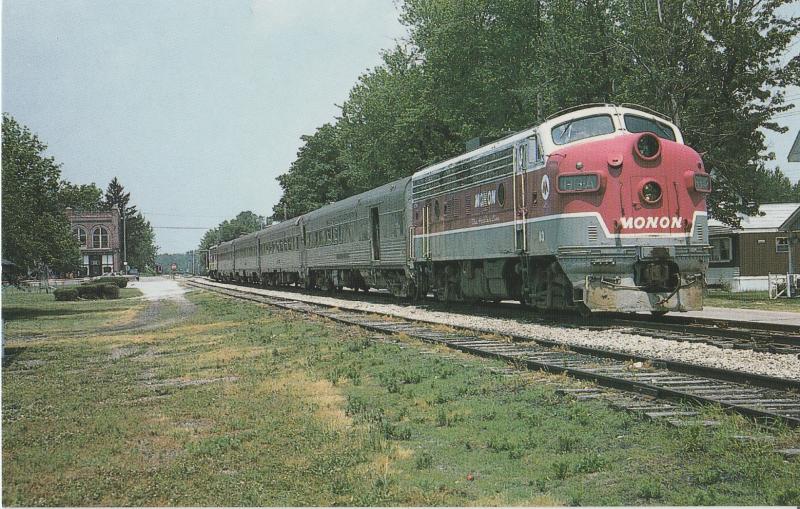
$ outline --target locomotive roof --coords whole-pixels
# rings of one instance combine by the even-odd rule
[[[549,118],[541,124],[528,128],[473,150],[424,168],[413,174],[412,178],[416,180],[457,163],[486,155],[525,139],[539,132],[549,134],[545,136],[539,136],[545,154],[549,154],[555,150],[557,146],[552,143],[549,135],[550,129],[561,123],[570,120],[603,113],[615,116],[631,113],[658,121],[671,127],[676,132],[676,139],[677,143],[683,143],[682,135],[679,129],[662,115],[643,109],[626,105],[618,106],[611,104],[602,104],[598,105],[589,105],[566,110],[561,114]]]
[[[538,125],[513,134],[501,139],[450,159],[448,159],[425,168],[413,174],[411,178],[415,180],[457,163],[485,155],[493,152],[500,148],[513,144],[514,142],[528,138],[536,132]]]

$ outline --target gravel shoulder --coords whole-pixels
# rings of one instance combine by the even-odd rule
[[[632,335],[615,330],[599,331],[525,323],[508,319],[480,317],[448,312],[432,311],[410,304],[401,305],[395,304],[356,302],[332,297],[312,296],[289,292],[248,287],[248,290],[266,296],[334,306],[343,309],[376,313],[414,320],[424,320],[450,326],[468,328],[479,328],[500,334],[528,336],[557,342],[567,345],[592,347],[652,358],[675,361],[782,378],[800,380],[800,358],[794,355],[727,349],[700,343],[679,342],[642,335]],[[223,288],[242,289],[238,286],[204,281]]]

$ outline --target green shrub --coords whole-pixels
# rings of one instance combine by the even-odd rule
[[[105,284],[101,285],[102,298],[109,299],[118,299],[120,296],[120,287],[116,285],[112,284]]]
[[[80,298],[92,300],[102,298],[102,292],[101,285],[97,284],[84,284],[78,287],[78,293]]]
[[[113,284],[120,288],[126,288],[128,283],[128,279],[124,277],[103,276],[95,280],[94,279],[94,283],[101,284],[99,283]]]
[[[59,288],[54,291],[55,301],[74,301],[78,299],[78,290],[75,288]]]
[[[77,287],[78,296],[83,299],[93,300],[105,298],[106,299],[119,299],[119,288],[116,284],[100,283],[94,283],[92,284],[85,284]]]

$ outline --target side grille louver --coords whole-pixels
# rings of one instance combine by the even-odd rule
[[[597,226],[593,225],[587,227],[588,241],[591,242],[597,242],[598,238],[598,230]]]

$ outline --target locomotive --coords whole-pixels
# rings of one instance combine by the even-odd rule
[[[310,289],[384,289],[399,297],[420,298],[430,294],[442,301],[516,300],[536,308],[584,312],[611,311],[664,313],[702,309],[704,282],[709,260],[706,200],[712,183],[699,154],[684,144],[680,130],[665,116],[638,106],[598,104],[562,111],[536,126],[420,170],[412,175],[217,246],[209,250],[209,276],[219,281],[256,283],[267,286],[295,284]]]

